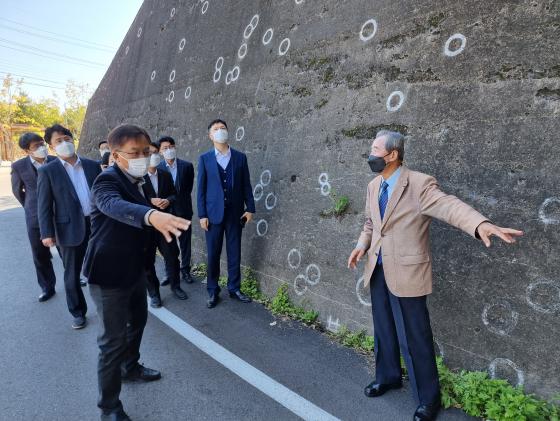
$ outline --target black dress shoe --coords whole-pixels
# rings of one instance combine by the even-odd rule
[[[172,289],[173,292],[176,297],[181,300],[186,300],[188,297],[186,293],[179,287],[177,287]]]
[[[220,301],[219,294],[215,293],[216,294],[212,294],[207,302],[207,307],[210,308],[214,308],[218,303]]]
[[[191,275],[190,272],[185,270],[186,271],[182,271],[181,276],[181,280],[184,282],[188,284],[192,284],[194,281],[194,280]]]
[[[150,297],[150,306],[153,308],[158,308],[162,307],[162,303],[161,298],[159,295],[154,295],[156,296]]]
[[[245,295],[238,290],[238,291],[233,292],[229,292],[230,297],[240,301],[244,303],[248,303],[252,302],[252,299],[249,297]]]
[[[87,325],[87,321],[85,316],[81,317],[78,317],[74,318],[74,320],[72,324],[72,328],[76,330],[82,329],[83,328]]]
[[[170,283],[169,279],[164,279],[160,284],[160,286],[166,286],[170,284]]]
[[[137,366],[129,372],[121,375],[121,380],[124,382],[132,382],[139,381],[148,382],[158,380],[161,378],[161,374],[159,371],[145,367],[141,364],[137,364]]]
[[[376,383],[375,381],[366,386],[364,390],[364,394],[368,397],[377,397],[382,395],[389,390],[394,389],[398,389],[402,387],[402,380],[395,383],[385,384]]]
[[[82,279],[80,281],[80,286],[82,287],[86,287],[87,285],[87,281]]]
[[[131,421],[131,420],[128,416],[124,411],[124,410],[120,409],[115,411],[109,412],[102,412],[101,417],[101,421]]]
[[[38,297],[38,301],[40,302],[44,302],[48,300],[55,295],[55,291],[53,289],[52,291],[44,292]]]
[[[414,414],[413,421],[430,421],[435,420],[439,411],[441,407],[441,403],[438,402],[433,404],[423,405],[418,406]]]

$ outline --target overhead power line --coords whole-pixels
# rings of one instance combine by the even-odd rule
[[[91,68],[98,68],[101,66],[99,65],[90,65],[74,61],[67,60],[59,57],[46,55],[16,48],[14,47],[7,46],[0,44],[0,48],[5,48],[20,52],[21,52],[34,56],[38,57],[42,57],[60,62],[73,64]]]
[[[64,58],[66,59],[84,63],[89,65],[100,66],[105,67],[106,65],[102,63],[92,61],[66,55],[42,49],[25,44],[17,42],[7,39],[0,37],[0,42],[7,43],[10,45],[14,45],[18,47],[30,50],[35,51],[53,56],[56,58]],[[13,49],[13,47],[9,47]]]
[[[32,65],[36,63],[40,64],[44,64],[44,61],[30,60],[24,64],[22,63],[2,60],[3,56],[0,60],[0,65],[3,69],[18,73],[19,72],[30,72],[42,76],[52,77],[56,77],[60,76],[60,72],[55,70],[47,65],[43,65],[43,67],[36,66]]]
[[[0,70],[0,74],[10,75],[13,76],[17,77],[31,79],[46,82],[62,85],[65,85],[65,82],[56,81],[48,79],[38,78],[33,76],[20,74],[11,72],[1,71]]]
[[[111,50],[116,51],[115,47],[82,39],[75,37],[54,32],[31,26],[27,24],[19,22],[9,19],[0,17],[0,20],[14,24],[22,27],[49,34],[80,42],[94,46],[111,49]]]
[[[27,85],[37,86],[40,87],[45,87],[60,90],[65,90],[65,88],[61,87],[47,85],[34,83],[30,82],[23,81],[22,84]]]
[[[108,53],[114,53],[116,50],[103,47],[98,47],[90,45],[83,44],[82,42],[78,42],[69,40],[66,40],[55,37],[37,33],[23,29],[14,28],[0,23],[0,28],[2,28],[14,31],[18,33],[22,33],[39,38],[44,39],[75,46],[87,49],[95,50]]]

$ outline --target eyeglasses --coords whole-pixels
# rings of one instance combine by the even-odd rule
[[[117,152],[125,154],[131,157],[131,158],[150,157],[151,153],[149,149],[145,149],[144,151],[134,152],[128,152],[120,150]]]

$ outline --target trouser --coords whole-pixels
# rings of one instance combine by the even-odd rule
[[[156,231],[151,231],[146,256],[146,267],[147,289],[150,297],[159,296],[159,281],[157,277],[155,268],[156,250],[159,249],[164,259],[166,275],[172,289],[180,287],[179,262],[179,249],[176,241],[167,242],[162,234]]]
[[[223,244],[224,234],[226,239],[226,246],[228,269],[228,282],[227,287],[230,292],[234,292],[240,290],[241,280],[241,273],[240,269],[241,255],[241,247],[242,227],[239,220],[235,216],[233,212],[225,210],[222,223],[218,224],[209,224],[208,231],[205,233],[207,245],[208,264],[207,281],[207,287],[209,295],[219,293],[221,289],[218,284],[220,273],[220,258]]]
[[[52,263],[52,255],[50,251],[50,248],[43,245],[40,236],[40,231],[38,227],[34,228],[28,227],[27,231],[32,253],[33,260],[36,272],[38,283],[44,293],[54,291],[55,288],[56,278]]]
[[[147,318],[147,310],[145,277],[134,285],[126,288],[106,288],[90,284],[90,292],[96,307],[100,322],[100,326],[97,341],[100,350],[98,360],[98,383],[99,393],[98,406],[105,412],[115,411],[123,407],[119,398],[121,387],[121,375],[128,373],[137,366],[140,356],[140,345]]]
[[[87,310],[87,305],[80,283],[83,262],[89,239],[90,233],[90,223],[89,218],[86,218],[86,231],[82,243],[77,246],[67,247],[59,246],[64,268],[64,280],[67,303],[69,311],[73,317],[85,317]]]
[[[440,390],[438,373],[436,365],[432,331],[426,301],[426,296],[416,297],[397,297],[388,290],[386,283],[382,265],[377,265],[372,275],[370,286],[374,329],[376,372],[376,382],[384,384],[399,382],[401,377],[400,354],[402,354],[407,368],[412,389],[414,396],[420,404],[432,404],[440,401]]]
[[[177,240],[179,251],[180,249],[180,269],[182,273],[185,272],[190,273],[191,265],[191,247],[192,227],[189,227],[189,230],[183,231]]]

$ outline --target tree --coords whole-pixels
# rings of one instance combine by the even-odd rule
[[[74,135],[75,140],[79,141],[87,107],[88,93],[88,84],[77,84],[74,80],[69,80],[65,90],[67,101],[64,112],[61,114],[65,125]]]
[[[62,112],[57,102],[59,98],[53,93],[53,97],[48,99],[34,100],[22,89],[23,79],[16,80],[9,74],[3,79],[0,94],[0,123],[10,128],[14,124],[24,124],[33,126],[39,132],[46,127],[58,123],[65,125],[73,133],[75,140],[79,142],[83,123],[85,117],[89,91],[87,84],[79,84],[69,79],[65,90],[66,102]]]
[[[0,123],[3,123],[9,126],[13,123],[13,117],[17,110],[17,105],[15,102],[16,97],[21,90],[21,86],[24,79],[14,80],[12,76],[9,74],[4,77],[2,83],[2,87],[0,90]]]

